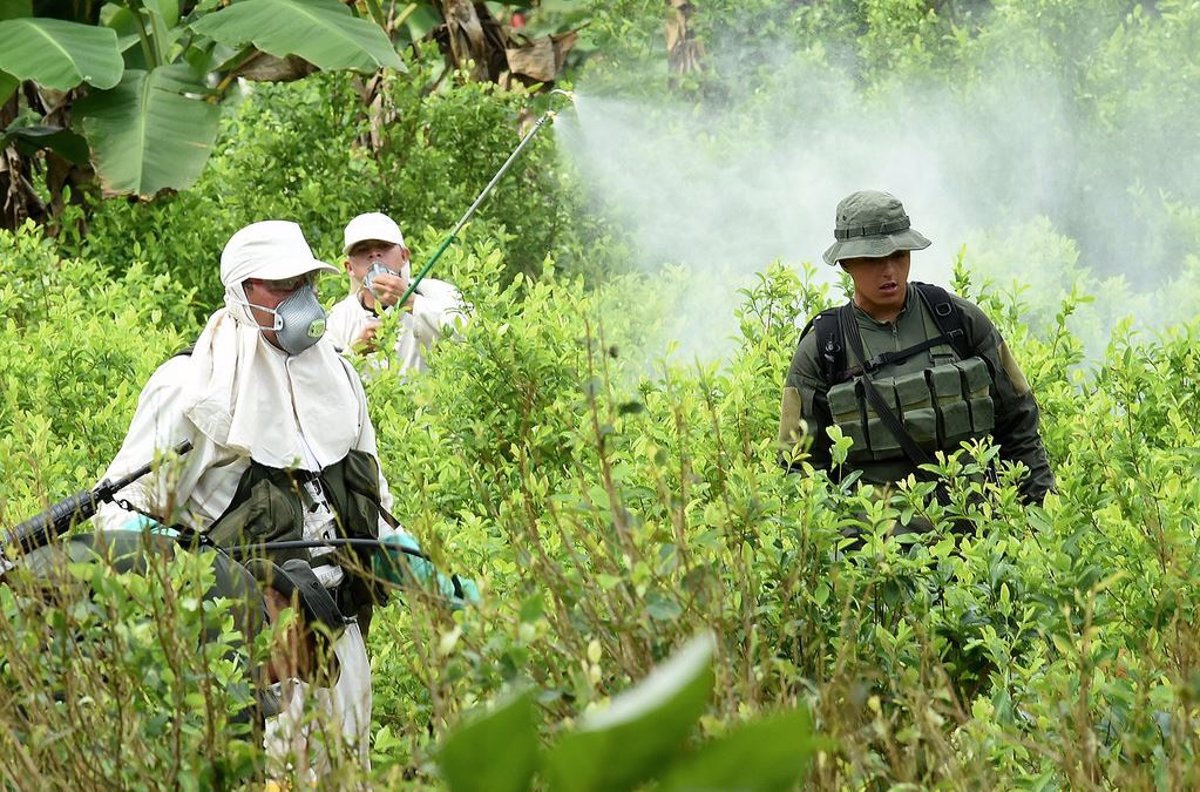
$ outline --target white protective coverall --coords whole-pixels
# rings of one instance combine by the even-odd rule
[[[336,269],[314,258],[297,224],[268,220],[247,226],[232,237],[221,255],[221,279],[226,288],[225,305],[211,316],[192,353],[171,358],[156,370],[141,393],[127,438],[105,474],[109,479],[123,475],[188,438],[194,446],[177,467],[147,475],[118,494],[134,506],[204,533],[232,502],[239,480],[253,460],[269,467],[319,471],[343,459],[352,448],[377,456],[376,437],[359,377],[327,338],[292,356],[266,341],[246,303],[242,282],[248,278],[280,280],[315,271]],[[318,689],[297,680],[281,685],[281,714],[267,721],[266,747],[277,771],[291,761],[317,775],[329,769],[328,753],[308,737],[313,726],[301,723],[307,697],[339,723],[350,754],[367,763],[372,706],[370,669],[361,630],[352,621],[335,647],[341,670],[335,687]],[[335,535],[330,507],[317,487],[305,493],[305,539],[329,538]],[[139,517],[109,502],[94,517],[99,530],[121,530]],[[342,568],[328,564],[315,569],[323,584],[333,589],[345,580]],[[380,500],[389,511],[393,501],[380,472]],[[397,533],[380,520],[379,538]],[[314,557],[331,550],[312,550]]]
[[[451,283],[426,277],[418,285],[414,295],[412,312],[403,312],[400,319],[401,326],[394,349],[396,365],[401,375],[411,371],[422,372],[428,369],[424,356],[445,332],[454,330],[465,320],[467,309],[459,291]],[[357,290],[352,290],[351,294],[334,305],[329,314],[327,333],[336,347],[346,350],[369,323],[377,318],[375,313],[363,307]],[[411,277],[407,265],[403,270],[406,278]]]

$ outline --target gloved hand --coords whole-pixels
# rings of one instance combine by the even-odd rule
[[[145,515],[134,514],[121,526],[120,530],[136,532],[146,532],[174,537],[179,535],[178,531],[163,524]]]
[[[479,602],[479,591],[474,581],[453,575],[448,576],[438,571],[431,561],[424,557],[405,552],[405,549],[420,553],[420,547],[415,538],[406,534],[398,533],[381,538],[381,549],[374,555],[373,572],[380,579],[399,586],[410,586],[415,584],[427,589],[434,589],[456,609]]]

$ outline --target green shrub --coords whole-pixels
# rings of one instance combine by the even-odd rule
[[[371,210],[389,212],[411,237],[441,238],[446,235],[518,144],[522,111],[537,104],[528,93],[443,75],[435,50],[409,59],[410,72],[389,77],[380,87],[377,114],[382,118],[374,147],[365,145],[373,124],[359,92],[360,79],[344,74],[321,74],[293,84],[255,84],[234,113],[225,119],[211,161],[194,189],[147,204],[107,200],[95,208],[84,235],[75,234],[76,218],[66,217],[60,243],[74,255],[98,259],[118,273],[142,258],[154,273],[166,274],[197,294],[197,314],[202,316],[221,302],[217,263],[226,240],[242,226],[262,219],[288,219],[299,223],[318,256],[340,267],[343,227],[354,215]],[[575,201],[557,182],[550,131],[540,133],[481,209],[473,226],[499,240],[505,252],[504,281],[518,273],[537,274],[547,253],[562,241],[569,250],[572,230],[563,218]],[[434,243],[416,247],[410,243],[418,267],[433,251]],[[438,89],[440,78],[454,86],[452,90]]]
[[[62,257],[40,230],[29,224],[14,233],[0,231],[0,298],[7,307],[0,339],[0,377],[5,383],[5,396],[0,405],[0,479],[6,483],[0,498],[0,520],[15,523],[69,492],[93,485],[123,441],[138,392],[153,370],[198,331],[191,318],[191,295],[167,274],[154,274],[135,246],[128,267],[118,274],[100,261]]]

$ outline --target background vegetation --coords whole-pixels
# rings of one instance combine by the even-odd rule
[[[782,477],[774,459],[780,384],[804,318],[842,296],[805,265],[763,261],[755,283],[728,299],[740,329],[725,361],[674,361],[658,341],[689,307],[679,302],[689,269],[631,270],[632,238],[543,134],[435,272],[459,285],[475,308],[463,341],[438,347],[430,374],[410,381],[373,378],[368,394],[399,516],[446,567],[476,577],[485,592],[479,607],[455,613],[418,595],[394,602],[371,628],[376,720],[371,771],[344,766],[333,783],[444,788],[435,748],[463,713],[522,684],[533,691],[543,743],[558,741],[701,630],[715,634],[712,691],[691,735],[700,742],[804,705],[824,739],[803,784],[809,789],[1195,789],[1200,642],[1197,632],[1198,378],[1195,270],[1200,252],[1196,103],[1200,6],[1193,2],[987,2],[673,3],[627,0],[591,6],[569,77],[580,87],[637,99],[742,108],[748,130],[779,107],[760,95],[802,60],[837,74],[864,108],[886,100],[888,84],[917,78],[966,92],[1000,58],[1022,69],[1064,75],[1075,112],[1096,120],[1072,172],[1078,186],[1102,165],[1128,173],[1127,224],[1179,264],[1145,301],[1171,323],[1154,334],[1121,322],[1087,358],[1080,334],[1131,309],[1129,281],[1089,266],[1091,239],[1074,238],[1072,208],[965,241],[954,286],[986,307],[1015,351],[1042,405],[1044,437],[1060,486],[1042,508],[1021,509],[1008,470],[995,485],[955,479],[995,454],[984,444],[944,463],[955,497],[949,508],[929,503],[923,484],[888,493],[834,485],[821,475]],[[381,208],[401,220],[420,263],[516,144],[520,119],[545,99],[451,69],[436,45],[405,49],[408,74],[383,74],[380,97],[395,113],[375,143],[354,75],[318,74],[296,83],[257,86],[224,113],[214,155],[193,189],[146,202],[113,200],[66,208],[54,223],[0,232],[0,382],[0,524],[11,525],[98,477],[122,440],[142,382],[175,349],[188,343],[219,299],[216,262],[223,242],[242,224],[270,216],[296,219],[324,258],[337,262],[342,224],[358,211]],[[219,694],[186,695],[209,677],[237,692],[236,669],[188,671],[158,631],[130,629],[127,650],[98,671],[87,652],[64,653],[40,675],[31,659],[53,635],[3,642],[0,747],[25,763],[0,765],[5,788],[235,788],[252,778],[252,753]],[[121,600],[121,586],[103,588],[128,624],[161,623],[145,604],[158,582]],[[82,751],[131,693],[123,722],[128,752]],[[906,543],[883,539],[891,525],[921,511],[939,530]],[[545,2],[526,12],[548,30],[579,24],[577,10]],[[46,696],[45,684],[77,678],[96,720],[76,721],[78,698]],[[1015,249],[1041,278],[1023,292],[998,273]],[[15,600],[2,595],[5,636],[36,636]],[[862,551],[839,550],[840,530],[854,524],[873,536]],[[194,606],[179,608],[180,635],[205,626]],[[139,687],[129,669],[172,668]],[[965,516],[976,531],[956,541],[948,525]],[[74,635],[104,628],[77,612]],[[321,285],[328,301],[345,288],[333,277]],[[700,142],[717,148],[739,145],[734,136]],[[776,46],[793,52],[781,68]]]

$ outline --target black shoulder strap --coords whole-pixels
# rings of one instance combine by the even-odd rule
[[[971,355],[961,310],[948,291],[936,285],[913,281],[913,285],[933,316],[940,336],[900,351],[886,352],[867,361],[866,370],[873,371],[885,365],[901,361],[940,344],[949,343],[961,359]],[[854,322],[852,302],[843,306],[825,310],[813,317],[801,332],[801,340],[811,331],[816,331],[819,363],[823,379],[828,383],[834,384],[863,374],[863,366],[848,367],[843,338],[849,331],[842,328]]]
[[[846,355],[842,340],[843,336],[839,308],[831,308],[819,313],[810,320],[801,333],[801,340],[810,332],[816,330],[818,361],[823,381],[829,384],[835,384],[843,379],[846,368]]]
[[[948,344],[954,349],[960,359],[965,359],[972,354],[966,332],[961,309],[951,298],[950,293],[938,286],[913,281],[912,285],[933,316],[939,335],[899,351],[885,351],[868,360],[845,371],[843,378],[852,378],[904,360],[939,345]],[[848,311],[848,315],[852,320],[853,314]]]
[[[195,347],[195,343],[192,343],[173,353],[170,357],[172,358],[180,356],[190,356],[193,354]]]
[[[961,310],[953,300],[949,292],[936,285],[913,281],[912,284],[924,300],[932,314],[939,331],[945,336],[960,358],[965,358],[971,355]]]

